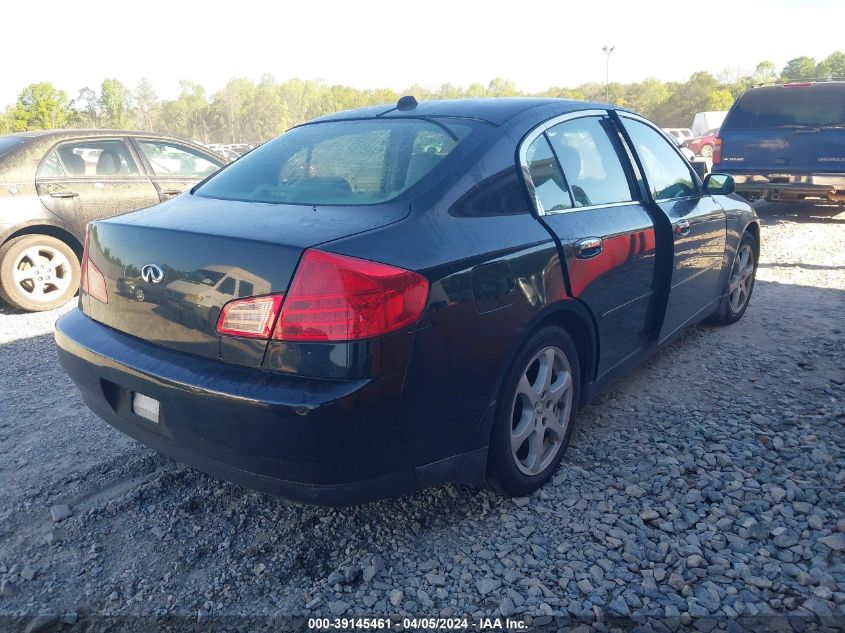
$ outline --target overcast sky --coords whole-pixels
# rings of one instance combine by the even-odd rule
[[[12,103],[27,83],[50,80],[73,98],[84,85],[98,88],[104,77],[116,77],[132,87],[144,76],[150,80],[160,97],[175,98],[180,78],[201,83],[213,93],[233,77],[259,78],[267,72],[279,80],[296,77],[350,85],[360,88],[387,87],[399,90],[415,83],[434,88],[447,81],[463,86],[500,76],[514,80],[520,90],[537,91],[552,86],[573,86],[589,81],[604,82],[605,58],[601,48],[605,43],[617,47],[611,58],[611,80],[631,82],[653,75],[663,80],[684,80],[694,71],[707,70],[717,75],[726,66],[749,74],[759,60],[772,59],[779,70],[787,60],[804,54],[820,59],[845,45],[840,29],[845,21],[845,0],[699,0],[695,2],[652,0],[621,2],[606,0],[532,2],[528,0],[470,2],[461,0],[413,2],[371,0],[272,2],[192,2],[145,0],[139,2],[43,0],[37,3],[16,1],[4,7],[0,55],[2,70],[0,104]]]

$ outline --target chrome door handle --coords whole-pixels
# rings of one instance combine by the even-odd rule
[[[165,189],[160,192],[164,195],[168,195],[173,196],[181,194],[184,191],[177,189]]]
[[[677,235],[682,237],[689,235],[690,231],[690,225],[689,221],[685,220],[681,220],[674,225],[674,230]]]
[[[575,244],[575,257],[581,259],[588,259],[597,256],[602,252],[603,242],[601,238],[595,237],[580,239]]]
[[[71,198],[76,197],[79,195],[77,192],[67,191],[57,191],[52,193],[51,191],[50,196],[54,198]]]

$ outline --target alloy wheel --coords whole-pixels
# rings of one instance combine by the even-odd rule
[[[533,476],[542,472],[555,458],[565,439],[571,416],[573,397],[573,383],[571,366],[564,352],[559,348],[551,346],[542,349],[532,358],[519,381],[512,406],[511,431],[511,451],[517,468],[525,475]]]
[[[41,303],[48,303],[58,298],[66,292],[72,281],[72,270],[70,262],[65,255],[55,248],[45,245],[35,245],[26,249],[18,256],[13,265],[12,276],[16,290],[26,296],[29,300]]]
[[[749,299],[755,266],[754,259],[754,255],[750,244],[744,243],[741,247],[735,258],[732,269],[729,289],[730,295],[730,304],[731,310],[735,313],[739,313]]]

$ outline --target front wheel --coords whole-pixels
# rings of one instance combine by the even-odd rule
[[[708,158],[712,156],[713,152],[713,147],[710,145],[704,145],[700,150],[700,155],[705,158]]]
[[[75,253],[67,244],[56,238],[45,235],[24,235],[6,242],[0,249],[0,297],[15,308],[27,311],[42,311],[54,309],[63,305],[75,295],[78,289],[80,280],[80,265]]]
[[[569,335],[562,329],[550,327],[539,331],[532,336],[517,355],[504,380],[498,401],[491,440],[488,476],[493,487],[510,496],[525,496],[537,490],[551,478],[557,468],[568,445],[574,428],[574,414],[579,398],[580,370],[576,349]]]
[[[757,265],[756,253],[757,249],[757,241],[751,233],[744,233],[736,253],[722,303],[714,318],[717,323],[728,324],[734,323],[742,317],[748,306],[755,282]]]

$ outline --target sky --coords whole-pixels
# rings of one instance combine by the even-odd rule
[[[616,46],[610,58],[610,81],[632,82],[653,76],[665,81],[686,79],[698,69],[717,74],[727,68],[749,75],[760,60],[772,60],[779,70],[789,59],[806,54],[820,59],[845,46],[840,29],[823,29],[819,25],[845,23],[845,0],[676,0],[498,1],[431,0],[412,2],[372,0],[272,2],[207,0],[203,2],[147,0],[139,2],[42,0],[37,5],[17,1],[4,8],[0,55],[0,106],[12,103],[27,84],[46,80],[66,91],[72,100],[83,86],[98,88],[105,77],[120,79],[131,88],[142,78],[149,79],[160,98],[176,98],[181,78],[200,83],[212,93],[236,76],[258,80],[267,73],[279,81],[295,77],[368,88],[403,89],[414,84],[435,88],[447,82],[462,86],[503,76],[514,81],[520,90],[531,91],[605,80],[604,45]]]

